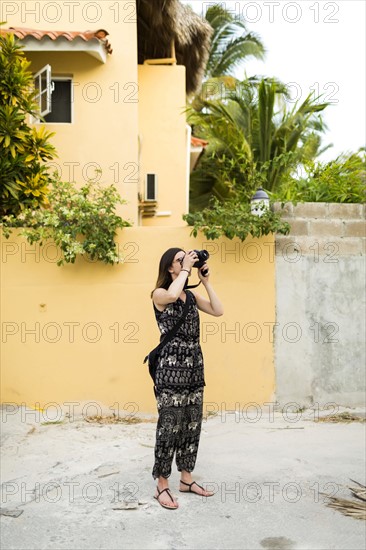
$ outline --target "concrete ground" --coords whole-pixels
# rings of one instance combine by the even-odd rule
[[[226,412],[209,418],[204,422],[194,479],[217,492],[213,497],[207,498],[177,492],[179,477],[174,466],[170,486],[178,498],[180,509],[172,511],[163,509],[153,497],[155,484],[151,475],[156,424],[152,421],[127,424],[89,424],[83,416],[64,418],[60,424],[45,423],[43,413],[21,407],[16,411],[3,405],[1,421],[2,454],[1,545],[2,550],[61,549],[175,549],[325,550],[338,549],[358,550],[365,548],[366,522],[346,516],[328,506],[325,494],[354,499],[348,487],[356,485],[349,479],[365,484],[365,422],[337,423],[313,422],[320,414],[310,408],[292,416],[263,409],[260,419],[248,414]],[[365,411],[353,409],[348,411],[364,417]]]

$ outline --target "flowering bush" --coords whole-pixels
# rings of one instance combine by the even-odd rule
[[[126,201],[122,200],[116,188],[112,185],[104,188],[99,185],[91,182],[77,190],[72,183],[58,182],[53,182],[48,198],[49,202],[48,207],[36,210],[29,208],[24,209],[20,214],[3,216],[1,224],[4,236],[8,238],[12,232],[12,228],[22,227],[20,234],[24,236],[30,244],[37,242],[41,245],[45,239],[51,239],[60,247],[63,254],[57,264],[74,263],[77,255],[88,255],[90,259],[101,261],[108,264],[114,264],[123,261],[119,254],[114,239],[118,228],[132,226],[130,222],[124,220],[114,212],[118,203],[125,204]]]

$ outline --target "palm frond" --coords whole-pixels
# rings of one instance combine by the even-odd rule
[[[247,33],[247,34],[228,40],[221,44],[220,48],[215,50],[215,63],[211,66],[209,66],[210,74],[212,76],[216,76],[229,74],[245,60],[249,57],[253,57],[259,59],[263,59],[265,54],[265,50],[258,36],[253,33]]]
[[[252,32],[248,32],[244,18],[239,18],[235,17],[227,10],[219,4],[208,7],[205,16],[206,20],[213,29],[213,35],[211,39],[210,51],[206,69],[206,77],[217,77],[227,74],[249,56],[253,56],[262,60],[265,54],[265,49],[258,34]]]
[[[327,506],[331,507],[338,510],[342,513],[347,516],[353,517],[356,519],[366,520],[366,487],[360,483],[353,480],[350,480],[360,486],[357,488],[349,487],[352,493],[358,500],[351,500],[343,498],[334,497],[330,497],[326,495],[329,500]]]

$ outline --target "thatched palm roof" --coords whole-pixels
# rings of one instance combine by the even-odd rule
[[[213,30],[207,21],[195,14],[191,8],[183,5],[177,0],[136,0],[137,12],[138,44],[138,63],[142,64],[147,59],[171,58],[171,44],[174,39],[176,60],[178,64],[185,65],[186,69],[186,90],[187,94],[194,92],[199,86],[203,76],[209,53],[210,41]]]

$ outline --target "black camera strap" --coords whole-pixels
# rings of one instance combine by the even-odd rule
[[[184,289],[196,288],[197,287],[201,284],[202,281],[200,280],[198,284],[192,285],[188,285],[187,282],[188,284],[188,279],[187,277],[184,287]],[[203,276],[207,276],[208,272],[208,271],[207,269],[206,275]]]
[[[190,292],[186,292],[186,300],[182,315],[172,329],[165,335],[163,339],[156,348],[153,349],[150,353],[160,352],[163,347],[170,341],[171,341],[178,331],[180,327],[183,323],[187,315],[189,307],[191,300],[191,296]],[[143,362],[144,364],[149,359],[149,353],[145,358]]]
[[[197,287],[201,284],[201,281],[198,282],[200,283],[193,285],[186,285],[185,283],[184,289],[196,288]],[[188,279],[185,281],[188,282]]]

